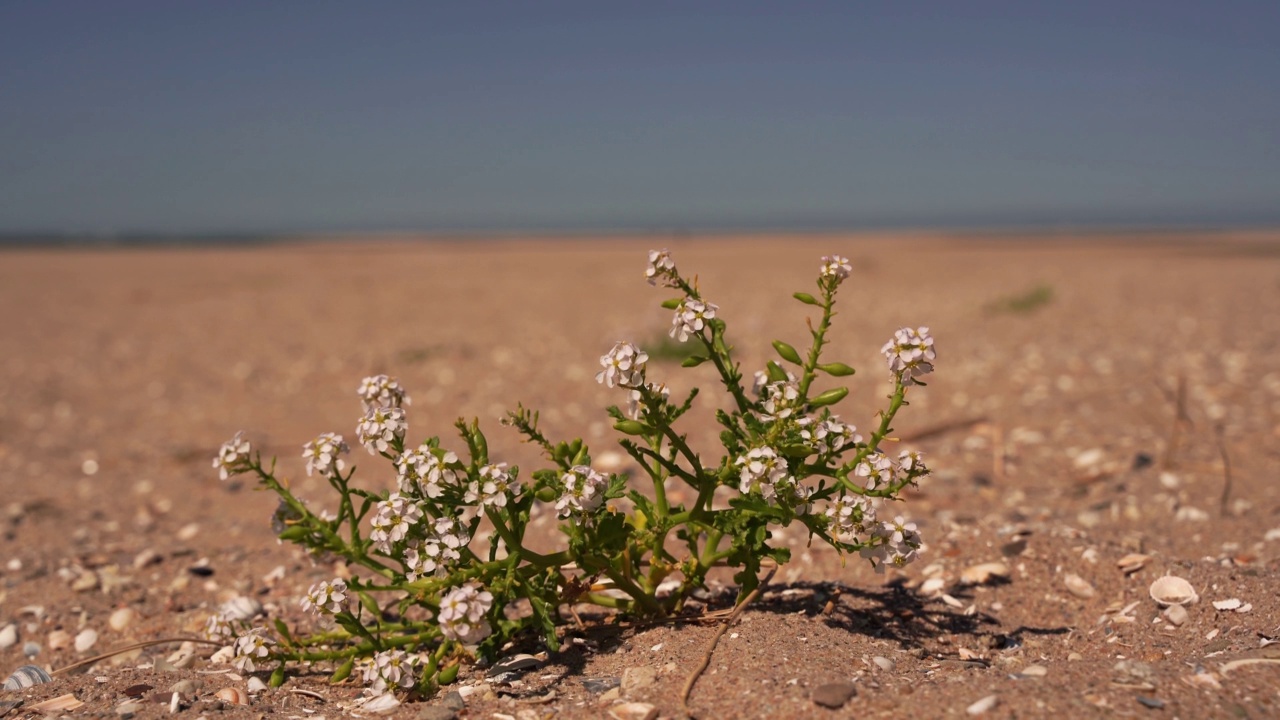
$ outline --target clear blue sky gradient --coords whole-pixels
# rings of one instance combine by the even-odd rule
[[[665,2],[358,3],[350,2],[0,2],[0,232],[285,232],[296,231],[607,228],[630,229],[1121,224],[1280,224],[1280,2],[835,2],[831,3]]]

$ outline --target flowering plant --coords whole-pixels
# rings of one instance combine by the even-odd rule
[[[273,664],[272,683],[282,683],[289,663],[333,663],[333,682],[345,680],[358,666],[372,696],[412,689],[424,694],[455,679],[461,663],[477,655],[491,660],[515,634],[533,628],[551,651],[559,647],[557,629],[564,608],[587,603],[658,618],[679,612],[715,566],[735,568],[740,600],[755,590],[763,561],[787,562],[790,549],[770,544],[772,529],[798,524],[842,553],[858,553],[879,569],[911,563],[922,546],[916,527],[899,516],[879,521],[878,503],[899,499],[901,491],[929,472],[918,453],[905,450],[894,459],[880,449],[910,388],[934,368],[935,348],[927,327],[900,329],[883,348],[894,387],[866,438],[830,410],[849,393],[844,386],[817,391],[820,379],[849,377],[855,370],[844,363],[823,361],[838,291],[852,272],[847,258],[823,257],[815,294],[795,293],[796,300],[821,312],[805,354],[779,340],[772,344],[782,362],[770,361],[747,389],[718,308],[678,271],[668,251],[652,251],[645,275],[649,283],[679,292],[662,306],[674,312],[670,335],[693,347],[683,366],[712,364],[730,399],[729,408],[716,411],[722,448],[712,455],[697,453],[675,427],[699,394],[696,388],[677,403],[663,384],[650,381],[647,353],[630,342],[619,342],[602,357],[597,382],[621,390],[623,402],[608,409],[623,448],[650,482],[644,492],[625,475],[598,471],[583,440],[553,442],[538,429],[538,414],[519,406],[502,421],[542,450],[549,466],[526,474],[492,458],[478,421],[457,420],[461,454],[448,450],[437,436],[415,445],[406,439],[406,390],[388,376],[365,378],[358,391],[366,409],[355,430],[359,445],[395,466],[397,490],[380,494],[355,485],[343,436],[326,432],[303,447],[307,473],[324,477],[339,496],[337,515],[317,514],[296,498],[239,433],[222,447],[213,464],[223,478],[246,472],[281,498],[274,523],[279,536],[314,553],[339,557],[357,572],[311,586],[300,606],[331,624],[305,635],[276,619],[274,638],[266,629],[240,626],[221,613],[210,619],[209,633],[233,641],[233,660],[245,671]],[[535,553],[525,541],[532,516],[553,511],[562,521],[560,550]],[[669,502],[668,483],[685,483],[695,499],[688,505]],[[527,612],[506,612],[524,600]]]

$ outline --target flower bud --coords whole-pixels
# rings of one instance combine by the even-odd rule
[[[811,294],[800,292],[796,293],[794,293],[793,297],[803,303],[816,306],[821,305]]]
[[[816,397],[809,400],[809,405],[814,408],[832,405],[837,403],[846,397],[849,391],[847,387],[841,387],[829,390],[822,393]]]
[[[447,685],[453,683],[456,679],[460,668],[460,664],[456,662],[441,670],[438,676],[438,680],[441,685]]]
[[[614,425],[614,429],[625,434],[638,436],[646,433],[649,429],[646,425],[634,420],[624,420],[618,422]]]
[[[329,680],[331,684],[337,684],[342,682],[349,677],[354,667],[355,657],[348,658],[341,666],[340,665],[331,676]]]
[[[835,363],[819,364],[817,368],[833,376],[842,377],[855,374],[855,369],[845,363],[833,362]]]

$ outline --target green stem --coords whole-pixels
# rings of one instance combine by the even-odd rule
[[[834,288],[822,284],[823,304],[823,314],[817,330],[812,331],[813,339],[809,353],[804,364],[802,377],[798,391],[801,399],[807,399],[810,386],[815,376],[815,372],[822,349],[825,343],[825,336],[830,328],[835,300]]]

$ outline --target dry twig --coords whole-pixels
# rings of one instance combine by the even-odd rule
[[[1222,423],[1217,423],[1214,428],[1218,448],[1222,461],[1222,468],[1224,479],[1224,484],[1220,502],[1220,514],[1224,516],[1227,514],[1229,497],[1232,489],[1232,478],[1231,465],[1224,438],[1224,428]]]
[[[112,650],[102,654],[81,660],[50,672],[51,676],[67,673],[72,671],[133,650],[164,644],[179,642],[188,642],[211,645],[223,645],[220,642],[191,637],[173,637],[144,641]]]
[[[687,702],[693,688],[699,678],[709,665],[713,654],[720,639],[734,623],[746,607],[758,596],[771,580],[777,570],[777,565],[769,571],[765,577],[750,594],[739,603],[713,636],[698,667],[690,674],[682,690],[681,701],[686,715],[690,715]]]

